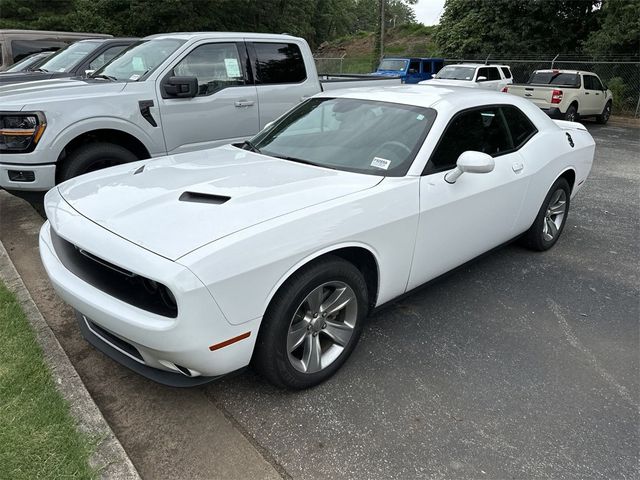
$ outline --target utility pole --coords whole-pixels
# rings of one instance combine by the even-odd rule
[[[378,5],[379,9],[378,16],[379,25],[375,36],[374,51],[372,61],[372,69],[376,70],[378,66],[384,55],[384,42],[385,20],[385,8],[386,0],[378,0]]]

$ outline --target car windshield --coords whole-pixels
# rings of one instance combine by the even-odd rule
[[[379,66],[378,70],[405,71],[408,61],[399,59],[383,59]]]
[[[69,72],[91,52],[97,48],[102,42],[100,41],[81,41],[71,45],[66,48],[55,53],[46,61],[40,65],[39,69],[49,72]]]
[[[475,67],[455,66],[446,66],[438,72],[438,74],[434,77],[438,79],[459,80],[463,80],[472,81],[475,71]]]
[[[135,44],[98,70],[92,75],[93,77],[104,76],[120,81],[137,81],[153,71],[181,46],[186,41],[175,39],[155,39],[140,42]]]
[[[263,154],[284,159],[328,168],[382,176],[401,176],[405,175],[431,127],[436,116],[435,109],[376,101],[345,98],[313,98],[300,105],[279,120],[271,127],[266,129],[245,145]]]
[[[25,58],[14,64],[5,71],[11,73],[19,72],[31,69],[38,66],[39,64],[44,63],[44,60],[54,52],[42,52],[40,53],[33,54]]]
[[[542,85],[563,85],[580,87],[580,79],[577,73],[546,72],[534,72],[531,76],[528,83]]]

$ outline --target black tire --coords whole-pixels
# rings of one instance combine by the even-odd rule
[[[566,178],[559,178],[552,186],[545,198],[533,224],[527,232],[523,235],[522,240],[525,246],[533,250],[540,251],[544,251],[549,249],[556,243],[564,228],[568,216],[570,205],[570,188]],[[545,237],[545,222],[547,222],[547,214],[555,195],[559,191],[564,192],[565,202],[565,210],[556,234],[550,240]]]
[[[58,179],[61,182],[77,176],[104,168],[131,162],[138,160],[137,156],[129,150],[119,145],[105,142],[97,142],[83,145],[72,151],[63,162]]]
[[[273,299],[266,312],[261,325],[252,362],[253,366],[269,381],[276,386],[291,389],[302,389],[314,386],[328,379],[342,366],[354,349],[359,339],[368,308],[368,295],[366,283],[361,272],[351,263],[337,256],[326,256],[302,269],[285,282]],[[329,282],[337,282],[345,283],[351,288],[357,301],[357,312],[355,324],[350,338],[337,358],[324,368],[314,373],[305,373],[298,370],[293,365],[287,350],[287,339],[294,316],[309,294],[318,287]]]
[[[608,121],[610,117],[611,113],[612,106],[612,102],[608,101],[605,106],[602,113],[601,114],[596,116],[596,122],[599,124],[605,125]]]
[[[573,122],[577,122],[580,120],[580,116],[577,111],[577,109],[575,105],[570,105],[564,115],[564,120]]]

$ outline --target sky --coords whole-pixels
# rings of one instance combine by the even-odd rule
[[[444,7],[445,0],[418,0],[417,4],[413,6],[416,16],[417,21],[427,25],[433,25],[437,24]]]

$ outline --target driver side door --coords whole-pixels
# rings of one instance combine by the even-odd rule
[[[513,238],[518,233],[514,229],[526,193],[527,179],[523,157],[519,153],[500,106],[484,106],[461,111],[452,118],[432,154],[420,180],[420,216],[413,262],[407,289],[413,288],[438,276]],[[457,159],[465,151],[479,151],[494,156],[495,166],[493,171],[481,174],[463,173],[454,184],[447,183],[444,178],[447,172],[455,167]]]

